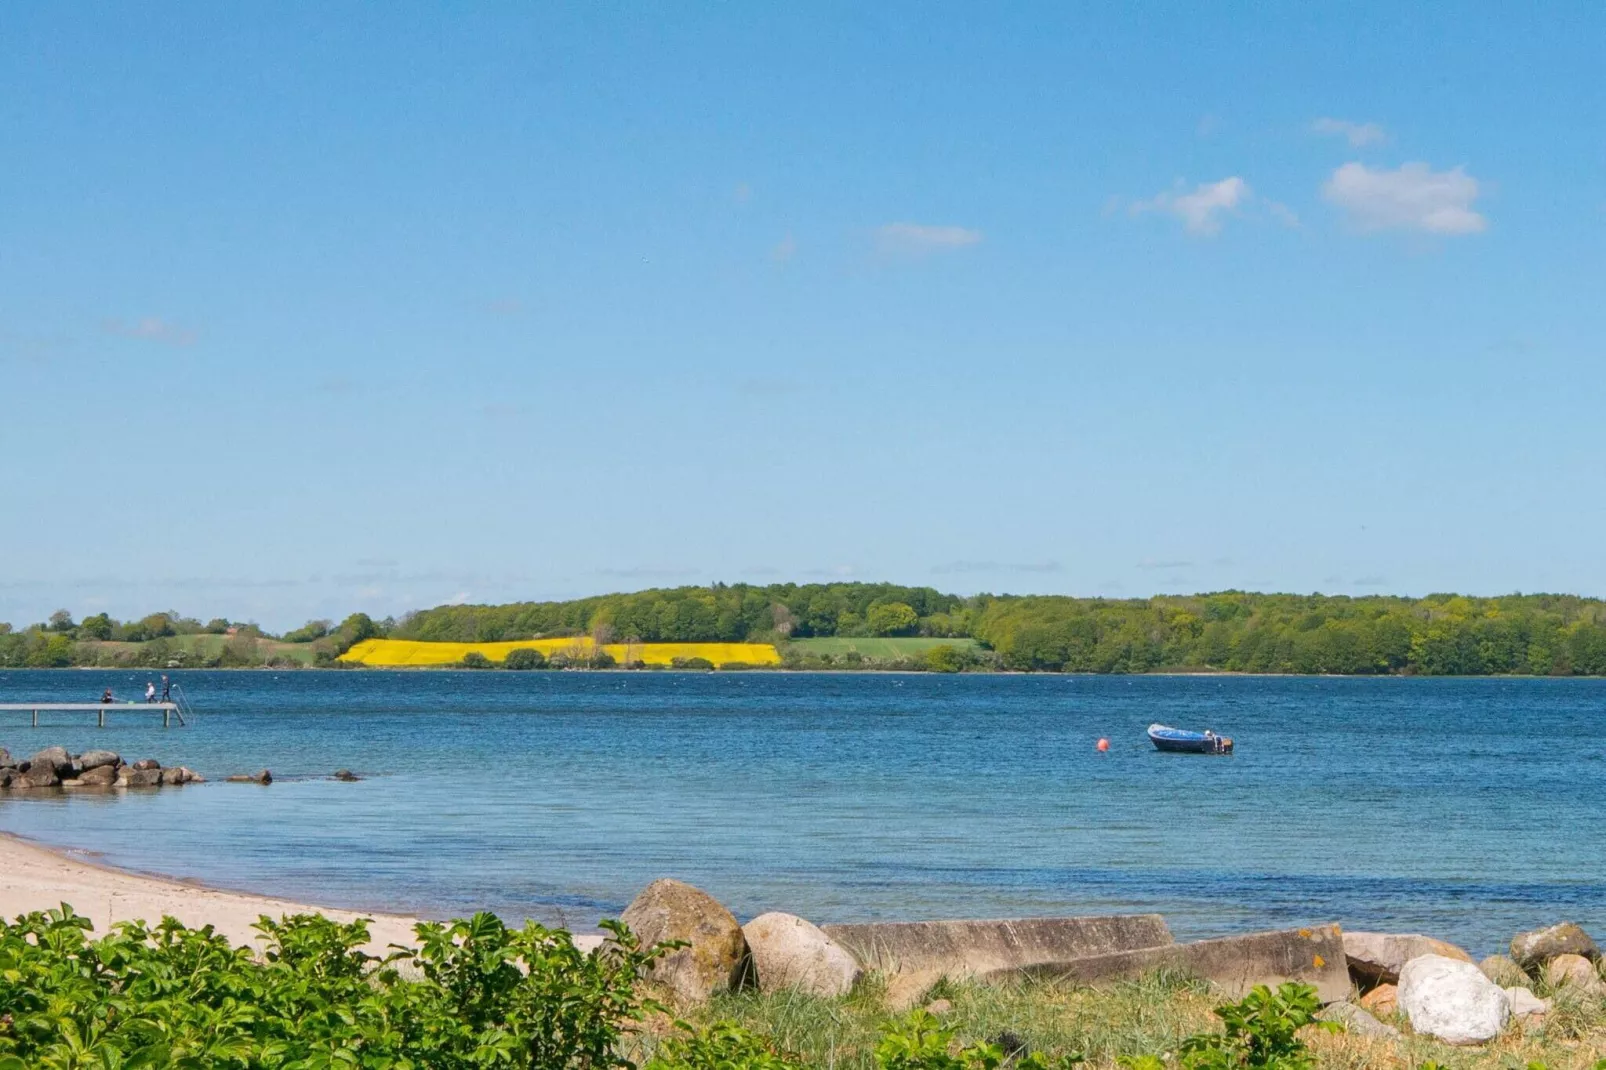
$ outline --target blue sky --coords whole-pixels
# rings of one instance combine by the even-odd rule
[[[1103,5],[323,5],[7,6],[0,24],[0,620],[169,608],[286,626],[314,617],[723,580],[889,579],[950,589],[1136,595],[1233,587],[1337,593],[1562,590],[1606,596],[1603,331],[1606,326],[1606,101],[1597,70],[1606,13],[1599,5]]]

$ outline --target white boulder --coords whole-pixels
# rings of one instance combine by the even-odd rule
[[[1498,1037],[1511,1019],[1512,1009],[1509,995],[1484,975],[1474,963],[1431,954],[1412,959],[1401,968],[1398,989],[1398,1004],[1417,1033],[1428,1034],[1456,1045],[1480,1044]]]
[[[823,997],[838,997],[848,993],[862,971],[854,957],[811,922],[791,914],[771,912],[755,918],[742,928],[760,991],[766,993],[787,989],[792,989]]]

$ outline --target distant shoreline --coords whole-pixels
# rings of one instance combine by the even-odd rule
[[[197,667],[171,666],[164,668],[118,666],[0,667],[0,674],[31,672],[125,673],[135,675],[218,673],[324,673],[337,674],[399,672],[404,673],[434,673],[449,672],[484,675],[600,674],[642,676],[669,675],[726,676],[764,675],[966,677],[991,676],[1094,679],[1115,678],[1193,678],[1391,680],[1606,680],[1606,676],[1579,674],[1566,675],[1546,674],[1301,673],[1258,672],[1231,670],[1156,670],[1139,672],[1035,671],[1008,669],[968,669],[957,674],[906,668],[816,668],[754,667],[738,670],[669,668],[630,669],[620,668],[519,670],[467,668],[457,665],[372,666],[355,664],[338,667],[294,664],[270,666]],[[118,700],[114,706],[143,705],[139,700]]]

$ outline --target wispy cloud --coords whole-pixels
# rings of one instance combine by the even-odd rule
[[[1472,207],[1480,192],[1479,182],[1460,167],[1435,173],[1425,162],[1407,163],[1395,170],[1375,169],[1354,161],[1338,168],[1322,188],[1324,198],[1346,211],[1352,223],[1363,231],[1408,230],[1443,235],[1465,235],[1486,230],[1487,220]]]
[[[605,568],[596,570],[596,575],[627,579],[664,579],[699,575],[702,571],[695,568],[671,566],[651,566],[643,565],[620,568]]]
[[[1350,146],[1358,148],[1387,141],[1387,134],[1381,125],[1371,122],[1361,122],[1325,117],[1316,119],[1311,125],[1312,132],[1322,136],[1342,137],[1347,140]]]
[[[107,333],[123,337],[139,339],[177,346],[187,346],[194,343],[198,336],[196,331],[169,322],[158,317],[147,317],[132,321],[112,318],[102,321],[102,329]]]
[[[1253,196],[1250,185],[1241,177],[1231,176],[1215,182],[1202,184],[1189,192],[1179,183],[1173,191],[1164,192],[1148,200],[1133,203],[1129,209],[1133,215],[1155,212],[1171,215],[1181,220],[1188,232],[1201,236],[1211,236],[1220,232],[1224,216],[1235,211]]]
[[[930,225],[901,222],[882,225],[875,232],[876,249],[885,255],[922,256],[974,246],[983,241],[983,233],[978,230],[954,225]]]
[[[1028,562],[1001,562],[989,560],[958,560],[933,566],[930,571],[936,575],[953,575],[1006,572],[1043,574],[1061,571],[1061,565],[1054,561]]]

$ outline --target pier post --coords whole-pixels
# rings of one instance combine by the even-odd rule
[[[170,720],[171,710],[164,707],[163,714],[164,724],[164,728],[170,727]]]
[[[34,709],[32,712],[32,727],[37,728],[38,726],[38,710]]]
[[[98,727],[103,728],[105,727],[105,710],[103,706],[98,712]]]

